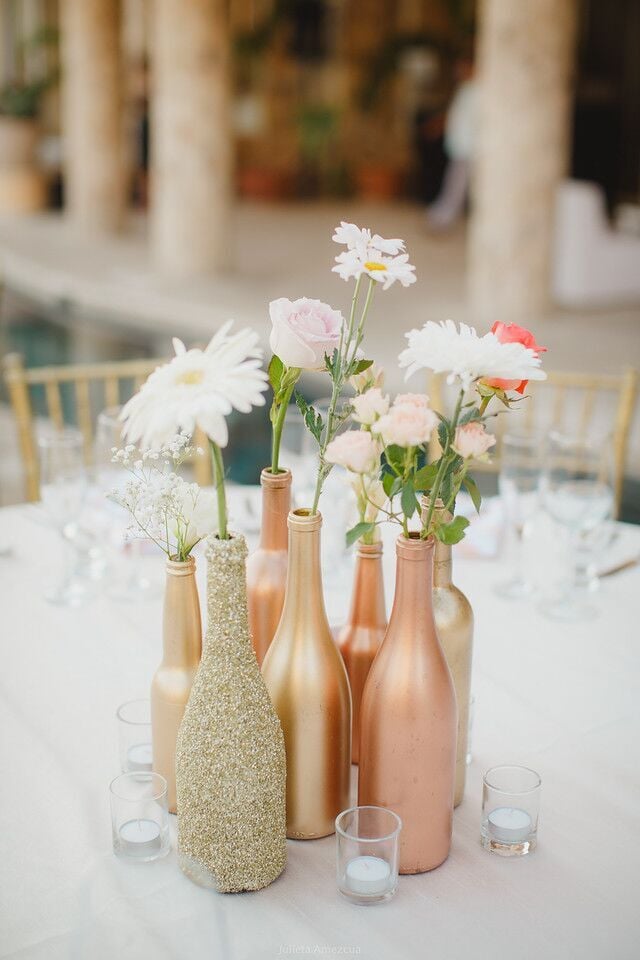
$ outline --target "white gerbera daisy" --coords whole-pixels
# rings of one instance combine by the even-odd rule
[[[406,379],[419,369],[430,369],[437,373],[448,372],[447,382],[452,384],[457,377],[465,389],[474,381],[480,378],[502,378],[512,380],[546,380],[546,373],[540,369],[541,360],[537,353],[520,343],[502,343],[491,331],[480,338],[474,328],[461,323],[458,330],[451,320],[438,323],[429,320],[420,330],[415,329],[406,334],[408,346],[399,356],[400,367],[407,367]]]
[[[258,335],[248,327],[230,336],[229,331],[233,321],[228,321],[215,334],[205,350],[187,349],[180,339],[173,339],[175,357],[167,364],[157,368],[149,377],[140,390],[124,407],[121,416],[125,423],[125,434],[127,438],[144,446],[161,446],[177,433],[192,434],[198,426],[218,447],[225,447],[229,441],[226,419],[233,409],[247,414],[255,406],[264,406],[263,392],[267,389],[268,375],[261,368],[262,351],[258,345]]]

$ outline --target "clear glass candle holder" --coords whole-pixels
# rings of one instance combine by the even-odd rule
[[[541,779],[536,772],[526,767],[514,765],[502,765],[490,769],[484,774],[481,827],[481,844],[486,849],[505,857],[524,856],[536,848],[540,797]]]
[[[167,795],[167,781],[157,773],[136,772],[120,774],[110,784],[113,845],[114,853],[123,859],[147,862],[159,859],[169,852],[170,842]]]
[[[389,900],[396,891],[398,879],[399,837],[402,825],[401,819],[393,812],[385,808],[374,806],[359,806],[343,811],[336,819],[337,884],[340,893],[352,902],[361,905],[375,904]]]
[[[152,735],[150,705],[150,699],[137,699],[121,704],[116,713],[118,724],[118,740],[120,764],[120,768],[123,773],[134,772],[152,772]]]

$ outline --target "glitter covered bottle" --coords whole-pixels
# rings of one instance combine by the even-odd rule
[[[240,535],[224,541],[211,536],[207,542],[208,578],[208,623],[200,668],[195,679],[178,738],[176,764],[178,807],[178,860],[182,871],[194,881],[224,893],[261,889],[277,879],[286,864],[285,809],[286,765],[282,730],[261,675],[252,647],[248,624],[246,588],[246,542]]]
[[[263,676],[283,728],[287,758],[287,836],[296,839],[311,839],[332,834],[335,829],[335,816],[349,806],[349,787],[351,752],[351,702],[348,677],[341,655],[333,639],[326,615],[322,587],[320,561],[320,531],[322,520],[321,514],[310,515],[309,510],[294,510],[289,515],[289,564],[284,609],[278,629],[263,664]]]
[[[250,628],[257,661],[261,664],[275,634],[283,608],[287,569],[287,517],[290,509],[292,476],[288,469],[276,474],[266,469],[261,472],[262,500],[262,515],[260,545],[247,559],[247,590]]]

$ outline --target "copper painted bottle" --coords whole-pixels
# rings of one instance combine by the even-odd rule
[[[168,785],[168,805],[170,813],[176,813],[175,753],[178,732],[201,656],[202,644],[201,616],[195,574],[195,559],[191,557],[185,562],[167,560],[163,616],[163,659],[154,676],[151,687],[151,711],[154,771],[165,777]]]
[[[287,836],[296,839],[312,839],[333,834],[336,815],[349,806],[351,743],[351,701],[348,678],[342,658],[332,636],[325,612],[320,565],[320,532],[322,521],[321,514],[310,515],[308,510],[294,510],[289,515],[289,561],[284,608],[276,634],[265,658],[262,669],[265,682],[283,729],[287,761]]]
[[[382,543],[366,544],[358,542],[350,614],[347,622],[338,635],[337,642],[345,663],[351,690],[353,715],[352,730],[352,763],[358,764],[360,729],[360,708],[363,689],[370,667],[383,640],[387,627],[382,561]]]
[[[387,633],[367,678],[361,706],[361,732],[358,803],[388,807],[401,817],[403,825],[400,840],[400,873],[407,874],[424,872],[439,866],[448,856],[451,840],[455,770],[456,736],[456,707],[453,683],[435,628],[432,605],[432,587],[433,541],[400,536],[396,543],[397,563],[395,596]]]
[[[458,711],[457,749],[456,758],[456,776],[454,806],[458,806],[463,799],[466,779],[469,712],[474,624],[472,607],[463,592],[452,583],[452,546],[436,541],[434,555],[433,602],[436,629],[450,669],[455,688]],[[442,501],[437,501],[435,510],[443,514],[444,523],[451,520],[451,515],[444,512]],[[423,513],[428,510],[429,500],[423,496],[422,505]]]
[[[287,518],[290,508],[292,476],[288,470],[275,474],[266,469],[261,472],[262,500],[262,515],[260,545],[247,559],[247,595],[250,627],[253,645],[259,665],[261,664],[275,634],[283,608],[287,569],[287,545],[288,541]]]

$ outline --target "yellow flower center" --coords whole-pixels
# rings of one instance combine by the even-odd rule
[[[204,372],[201,370],[189,370],[179,375],[176,379],[176,383],[188,385],[196,385],[201,383],[204,378]]]
[[[364,265],[367,270],[372,271],[383,271],[386,269],[385,265],[377,262],[367,261]]]

